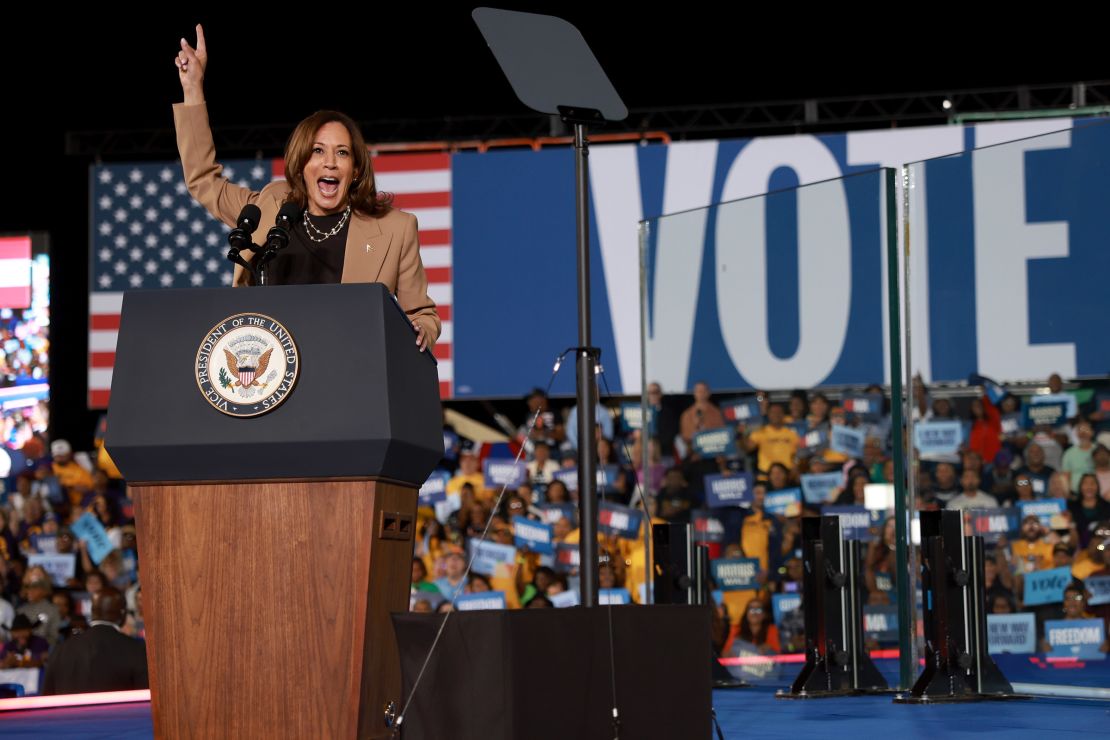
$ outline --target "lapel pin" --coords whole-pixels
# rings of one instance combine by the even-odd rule
[[[373,251],[373,246],[371,246],[368,242],[365,247],[366,252],[368,253]]]

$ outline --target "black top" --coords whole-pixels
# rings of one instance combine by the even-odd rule
[[[314,284],[336,284],[341,282],[346,242],[350,221],[349,216],[337,233],[319,242],[309,238],[309,233],[316,239],[321,238],[318,232],[329,233],[343,218],[343,212],[325,216],[307,216],[315,230],[306,228],[303,218],[294,225],[289,244],[268,265],[268,282],[273,285]]]

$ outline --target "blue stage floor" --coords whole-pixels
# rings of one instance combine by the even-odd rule
[[[992,702],[953,705],[911,706],[893,704],[888,696],[797,701],[775,700],[772,689],[756,688],[714,692],[714,704],[726,739],[759,738],[838,737],[861,739],[885,737],[931,739],[1001,733],[1009,740],[1020,738],[1095,737],[1104,735],[1110,724],[1110,703],[1075,700],[1038,699],[1026,701]],[[116,740],[146,739],[153,737],[150,704],[120,705],[19,712],[0,714],[0,735],[7,740],[70,738]]]

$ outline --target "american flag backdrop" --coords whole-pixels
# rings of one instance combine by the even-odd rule
[[[108,407],[123,291],[142,289],[230,286],[233,266],[225,258],[227,229],[189,196],[178,161],[153,164],[117,164],[92,166],[90,174],[91,209],[90,238],[91,247],[88,382],[88,406],[96,410]],[[451,397],[453,385],[452,345],[451,174],[449,153],[384,155],[373,159],[379,190],[395,193],[395,206],[418,216],[422,260],[428,275],[430,296],[436,302],[444,329],[434,351],[439,363],[440,397]],[[239,184],[257,191],[269,181],[283,177],[283,161],[277,160],[225,160],[224,175]]]

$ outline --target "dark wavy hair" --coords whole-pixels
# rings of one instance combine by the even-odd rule
[[[365,215],[375,217],[383,215],[392,208],[393,195],[377,191],[369,150],[358,126],[349,116],[334,110],[320,110],[300,122],[290,136],[285,149],[285,176],[292,190],[285,200],[306,209],[308,203],[308,196],[303,176],[304,168],[311,156],[317,133],[326,123],[337,122],[346,128],[351,138],[353,160],[353,180],[347,195],[352,209]]]

